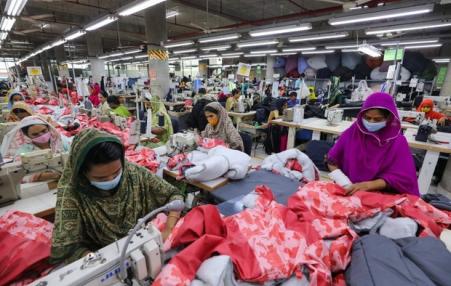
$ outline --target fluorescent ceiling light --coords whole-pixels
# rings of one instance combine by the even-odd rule
[[[128,16],[136,13],[143,10],[160,3],[165,1],[167,0],[138,0],[124,6],[120,9],[119,8],[118,14],[121,16]]]
[[[181,60],[193,60],[198,58],[195,56],[188,56],[186,57],[181,57]]]
[[[267,55],[265,54],[245,54],[244,57],[264,57]]]
[[[82,30],[78,30],[78,31],[72,33],[64,37],[67,41],[70,41],[82,36],[87,33],[85,32],[87,31]]]
[[[378,43],[382,46],[392,46],[401,45],[399,46],[408,45],[423,44],[438,43],[439,39],[432,39],[428,40],[420,40],[402,41],[396,41],[384,42]]]
[[[237,33],[233,33],[235,34],[229,34],[212,37],[201,38],[199,39],[198,40],[199,43],[206,43],[223,41],[237,39],[241,37],[241,35]]]
[[[205,55],[200,55],[199,58],[215,58],[219,56],[216,54],[203,54]]]
[[[24,7],[27,2],[27,0],[8,0],[6,4],[5,11],[6,9],[6,14],[10,16],[19,16],[22,11]]]
[[[93,31],[105,26],[111,23],[116,21],[119,18],[115,17],[117,16],[107,15],[85,26],[85,30],[89,31]]]
[[[336,52],[333,50],[315,50],[313,51],[303,51],[302,54],[328,54]]]
[[[285,48],[281,50],[284,52],[294,52],[309,51],[316,50],[316,47],[298,47],[294,48]]]
[[[2,41],[6,39],[8,35],[8,33],[6,32],[0,32],[0,41]]]
[[[339,49],[347,49],[358,48],[358,45],[354,44],[356,45],[340,45],[332,46],[334,45],[329,46],[325,46],[325,49],[334,49],[332,50]]]
[[[115,58],[117,59],[112,59],[108,61],[110,62],[114,62],[123,60],[120,58]]]
[[[0,24],[0,30],[8,32],[11,30],[16,20],[16,19],[12,17],[5,16],[3,17],[2,18]]]
[[[214,50],[221,51],[226,50],[231,48],[231,45],[219,45],[221,46],[217,46],[205,47],[201,48],[202,51],[207,51]]]
[[[330,25],[342,25],[359,23],[373,21],[389,19],[397,18],[415,15],[429,13],[433,11],[433,4],[428,4],[426,5],[415,6],[404,8],[394,9],[375,12],[371,13],[367,13],[344,17],[339,17],[328,20]]]
[[[431,29],[446,27],[447,27],[451,26],[451,22],[448,22],[448,20],[444,21],[439,21],[423,23],[406,25],[395,26],[385,27],[367,30],[366,33],[368,35],[375,35],[395,32],[412,31],[416,30]]]
[[[349,36],[349,33],[345,32],[340,32],[338,33],[327,33],[323,34],[313,35],[298,37],[288,38],[289,42],[293,43],[294,42],[316,41],[323,40],[335,39],[340,38],[344,38]]]
[[[146,54],[142,55],[138,55],[134,57],[136,58],[145,58],[149,56]]]
[[[449,63],[451,60],[450,58],[437,58],[432,60],[435,62],[438,63]]]
[[[195,52],[198,50],[196,49],[187,49],[185,50],[177,50],[172,52],[175,54],[179,54],[190,53]]]
[[[274,35],[288,33],[303,31],[309,30],[312,29],[312,25],[309,23],[305,23],[303,24],[296,24],[284,26],[262,29],[251,31],[249,33],[251,37],[256,37]]]
[[[183,41],[181,42],[173,42],[175,43],[169,42],[164,45],[165,48],[171,48],[185,46],[189,46],[194,44],[194,42],[192,41]]]
[[[358,52],[360,51],[356,48],[354,49],[342,49],[341,52],[345,53]]]
[[[295,55],[298,53],[283,52],[281,53],[274,53],[270,55],[272,56],[284,56]]]
[[[54,47],[64,44],[66,41],[65,39],[60,39],[62,40],[58,40],[52,43],[51,46]]]
[[[132,54],[141,52],[141,49],[136,49],[132,50],[125,51],[122,53],[126,55],[128,54]]]
[[[251,66],[266,66],[266,63],[252,63]]]
[[[261,41],[245,42],[239,43],[238,42],[237,47],[241,48],[246,47],[262,46],[269,45],[274,45],[279,44],[279,41],[277,40],[264,40],[266,41]]]
[[[120,60],[130,60],[134,58],[132,57],[122,57],[124,58],[120,58]]]
[[[273,49],[274,50],[256,50],[249,52],[252,54],[264,54],[277,53],[277,50]]]
[[[235,52],[233,53],[224,53],[220,55],[224,57],[235,56],[239,56],[243,54],[243,52]]]
[[[432,48],[440,47],[443,45],[440,43],[436,43],[438,44],[433,44],[417,45],[405,46],[404,49],[415,49]]]
[[[166,14],[166,19],[177,16],[178,14],[179,16],[179,12],[177,11],[168,11]]]
[[[231,55],[233,56],[220,56],[224,59],[229,59],[236,58],[240,58],[240,55],[234,55],[236,56]]]
[[[372,57],[379,57],[381,56],[381,52],[375,47],[371,45],[365,43],[358,46],[358,51],[363,53]]]
[[[169,57],[168,62],[172,62],[177,61],[180,59],[178,58],[170,58]]]

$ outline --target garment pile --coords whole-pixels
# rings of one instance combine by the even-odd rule
[[[346,285],[346,281],[355,281],[346,270],[351,262],[353,270],[357,268],[356,263],[365,263],[361,260],[352,261],[362,239],[371,236],[376,236],[399,244],[399,238],[421,241],[425,239],[433,239],[438,246],[434,249],[446,249],[438,238],[443,230],[451,227],[451,213],[437,209],[416,196],[406,195],[385,194],[372,192],[359,192],[352,196],[346,196],[343,188],[331,182],[313,181],[299,188],[297,192],[290,197],[287,206],[277,203],[270,189],[263,186],[258,186],[254,192],[258,194],[252,208],[248,208],[237,214],[223,218],[214,205],[206,205],[195,208],[179,221],[165,243],[165,250],[182,248],[162,270],[153,285],[237,285],[262,284],[323,286],[328,285]],[[384,235],[395,234],[390,228],[395,224],[402,225],[406,222],[398,222],[399,218],[407,221],[403,234],[394,239]],[[450,252],[443,252],[444,258],[437,259],[439,269],[449,267]],[[383,276],[392,269],[375,267],[381,271],[376,275]],[[369,279],[367,284],[349,284],[352,285],[387,285],[391,284],[372,283]],[[209,284],[212,279],[220,279],[221,283]],[[414,275],[407,279],[416,279]],[[220,273],[216,277],[213,273]],[[414,229],[411,222],[415,223]]]

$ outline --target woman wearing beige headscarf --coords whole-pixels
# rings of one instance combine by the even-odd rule
[[[12,107],[9,115],[7,121],[10,122],[16,122],[20,121],[26,117],[34,115],[34,113],[32,109],[27,103],[20,101],[15,103],[14,103]]]
[[[212,102],[206,106],[204,110],[208,123],[204,131],[201,133],[202,137],[209,138],[214,138],[223,140],[232,149],[242,151],[244,150],[243,143],[242,139],[236,128],[233,125],[232,120],[228,116],[226,109],[222,107],[220,103],[216,102]]]

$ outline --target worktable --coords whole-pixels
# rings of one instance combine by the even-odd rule
[[[210,181],[202,182],[196,181],[192,181],[185,179],[183,180],[187,183],[193,186],[200,188],[200,189],[208,192],[212,192],[220,187],[224,186],[228,183],[228,179],[223,177],[221,177]],[[163,170],[164,174],[173,178],[176,179],[178,175],[178,173],[174,171],[170,170],[165,167]]]
[[[228,112],[228,115],[233,118],[234,118],[234,122],[236,123],[237,127],[238,130],[240,124],[243,120],[243,118],[249,118],[253,119],[255,117],[256,111],[251,111],[242,113],[238,112]]]

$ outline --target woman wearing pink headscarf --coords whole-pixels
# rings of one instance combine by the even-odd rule
[[[100,99],[99,96],[101,89],[99,84],[97,83],[95,83],[92,87],[91,94],[89,97],[89,99],[93,105],[94,107],[98,107],[100,103]]]
[[[419,192],[414,162],[406,139],[401,132],[401,124],[393,98],[387,93],[375,93],[367,98],[355,122],[340,137],[328,154],[328,164],[331,171],[339,169],[348,177],[353,184],[348,189],[348,194],[352,194],[358,191],[381,191],[386,190],[419,196]]]

